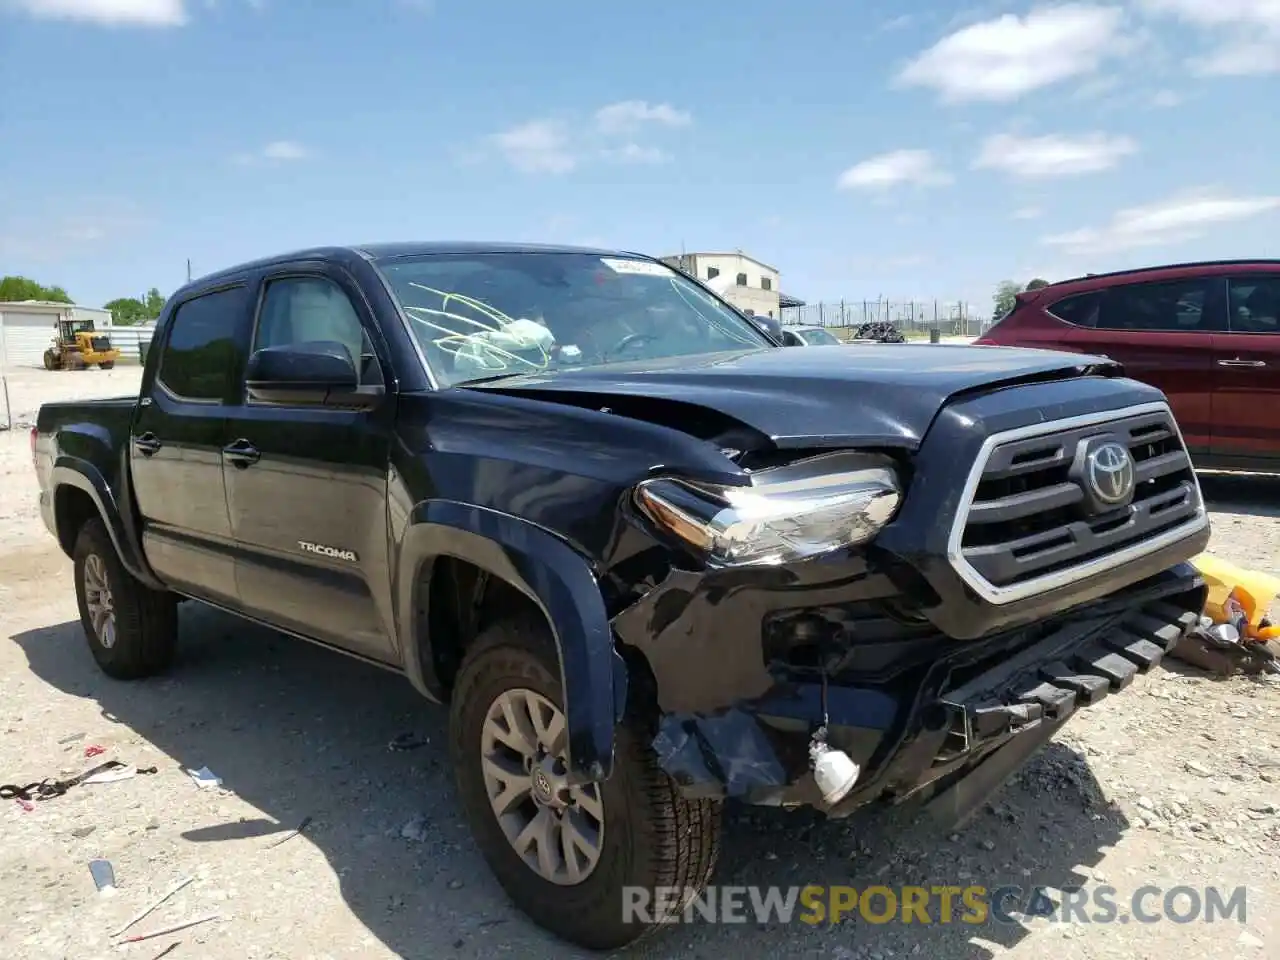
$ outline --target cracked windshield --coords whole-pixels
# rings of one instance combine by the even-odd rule
[[[471,256],[439,256],[393,261],[382,268],[438,381],[450,384],[559,369],[767,347],[769,342],[747,321],[676,271],[650,260],[586,254],[496,253]]]

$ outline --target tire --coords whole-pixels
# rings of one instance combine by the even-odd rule
[[[99,364],[101,370],[109,370],[113,368],[115,364],[114,361],[105,361]]]
[[[43,361],[45,369],[49,371],[52,371],[56,369],[58,365],[57,360],[52,350],[46,350],[43,355]]]
[[[79,612],[90,650],[100,669],[107,675],[120,680],[138,679],[164,672],[172,663],[176,645],[177,625],[177,606],[175,594],[150,589],[131,575],[123,566],[101,519],[94,517],[81,528],[74,549],[74,571]],[[111,632],[105,628],[106,621],[93,615],[99,594],[92,584],[103,579],[107,590],[106,604],[113,614]]]
[[[490,805],[481,752],[487,714],[501,696],[512,690],[532,691],[562,711],[563,703],[554,644],[547,628],[538,618],[521,617],[494,624],[482,632],[465,657],[454,688],[450,719],[451,752],[460,798],[473,835],[487,863],[511,900],[537,924],[565,940],[594,951],[620,948],[659,928],[664,917],[624,918],[624,887],[681,891],[670,914],[676,914],[708,885],[718,856],[721,816],[719,802],[685,799],[661,769],[645,738],[626,726],[617,728],[613,772],[596,794],[603,810],[603,828],[598,861],[582,881],[565,885],[543,877],[517,853]]]

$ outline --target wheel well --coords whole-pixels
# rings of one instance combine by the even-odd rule
[[[84,491],[74,486],[63,484],[56,489],[54,502],[55,522],[59,543],[65,554],[72,556],[80,530],[89,520],[98,516],[98,510],[92,498]]]
[[[445,690],[450,689],[467,650],[479,633],[497,619],[524,612],[543,617],[540,607],[524,593],[506,581],[469,562],[451,557],[440,557],[431,565],[427,589],[421,592],[427,606],[418,642],[429,642],[435,672]]]

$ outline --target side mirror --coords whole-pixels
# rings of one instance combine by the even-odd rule
[[[351,407],[367,407],[375,405],[383,394],[383,387],[361,387],[357,370],[346,346],[336,341],[313,341],[262,348],[252,354],[246,367],[246,387],[250,398],[263,402]]]

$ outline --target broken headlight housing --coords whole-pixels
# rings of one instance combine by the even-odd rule
[[[816,557],[870,541],[894,516],[902,499],[902,488],[892,460],[885,456],[853,452],[826,454],[755,472],[748,486],[713,486],[670,477],[647,480],[635,487],[635,501],[640,512],[659,528],[680,540],[715,566],[765,565],[786,563]]]

